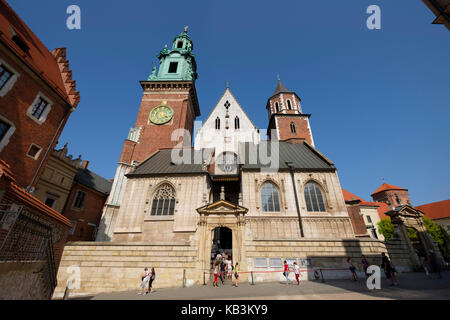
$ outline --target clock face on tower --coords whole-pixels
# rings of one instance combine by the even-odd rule
[[[162,105],[153,109],[150,113],[149,120],[153,123],[159,125],[165,124],[172,120],[173,116],[174,116],[174,112],[172,108],[166,105]]]

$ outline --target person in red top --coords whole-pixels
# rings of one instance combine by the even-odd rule
[[[283,274],[286,278],[286,285],[288,285],[290,280],[289,279],[289,264],[288,266],[287,261],[284,261],[284,270]]]
[[[218,275],[219,269],[219,265],[216,261],[214,269],[214,281],[213,285],[214,287],[218,287]]]

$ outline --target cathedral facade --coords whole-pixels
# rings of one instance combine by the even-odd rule
[[[114,274],[122,275],[122,280],[107,281],[116,289],[135,288],[136,275],[145,267],[156,267],[159,286],[177,286],[181,284],[201,284],[210,271],[212,259],[219,252],[226,252],[231,255],[234,263],[239,262],[242,272],[255,272],[255,281],[276,280],[281,276],[282,261],[296,262],[303,267],[344,268],[328,276],[349,277],[346,262],[347,255],[357,258],[364,254],[378,264],[380,253],[386,251],[384,243],[372,238],[356,238],[345,203],[336,168],[333,163],[315,147],[308,114],[304,113],[300,97],[279,81],[273,94],[268,94],[266,109],[268,120],[268,130],[261,130],[255,126],[228,87],[202,126],[194,133],[194,121],[201,114],[195,86],[197,70],[193,43],[186,31],[175,37],[171,50],[165,47],[158,56],[160,62],[159,71],[155,68],[148,79],[141,82],[143,96],[136,122],[124,144],[110,196],[104,211],[97,241],[92,244],[68,244],[65,262],[67,266],[76,262],[91,278],[95,277],[89,268],[106,268]],[[102,291],[97,282],[86,279],[84,292]],[[67,277],[60,271],[60,279]]]

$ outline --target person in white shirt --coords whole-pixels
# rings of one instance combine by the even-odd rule
[[[140,294],[146,294],[146,287],[150,277],[150,273],[147,267],[146,267],[143,274],[141,274],[141,281],[142,279],[141,286],[141,292],[137,293]]]
[[[292,263],[294,264],[294,271],[296,280],[299,286],[300,282],[299,278],[300,276],[300,268],[296,262]]]

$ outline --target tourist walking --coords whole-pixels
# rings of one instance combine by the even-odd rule
[[[218,275],[219,269],[219,265],[216,261],[214,268],[214,281],[213,285],[214,287],[218,287]]]
[[[294,271],[296,280],[298,284],[299,286],[300,284],[300,268],[296,262],[294,262]]]
[[[284,270],[283,275],[285,276],[286,280],[286,285],[288,285],[290,280],[289,279],[289,266],[287,262],[288,261],[284,261]]]
[[[152,266],[151,271],[149,282],[149,288],[148,292],[152,292],[153,290],[152,286],[153,282],[154,281],[156,277],[156,273],[154,268]]]
[[[238,287],[239,279],[239,264],[237,261],[236,264],[234,268],[235,282],[235,287]]]
[[[382,255],[382,264],[381,264],[384,271],[387,279],[391,282],[390,286],[398,285],[395,274],[393,270],[393,266],[392,266],[391,262],[384,252],[380,255]]]
[[[370,264],[366,258],[365,255],[362,255],[362,258],[361,263],[363,267],[363,269],[367,278],[370,276],[367,271],[367,270],[370,265]]]
[[[233,269],[232,265],[232,261],[231,258],[227,260],[227,275],[229,279],[232,279]]]
[[[146,294],[145,290],[149,279],[150,274],[147,267],[144,269],[144,273],[141,274],[141,292],[137,293],[140,295],[141,294]]]
[[[224,283],[224,279],[226,272],[226,264],[224,259],[222,259],[220,263],[220,279],[223,286]]]
[[[351,276],[352,280],[357,281],[358,281],[358,279],[356,271],[357,270],[352,261],[350,257],[347,257],[347,262],[349,266],[349,270],[351,271]]]
[[[421,259],[422,266],[424,270],[427,277],[427,278],[432,279],[431,275],[430,274],[430,268],[429,261],[428,257],[424,256],[422,256]]]

